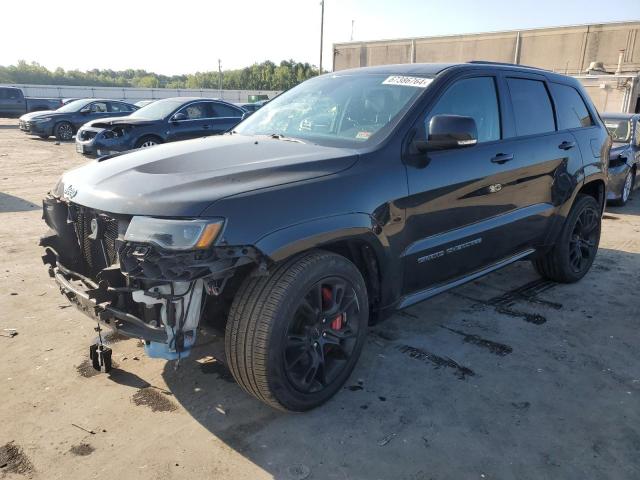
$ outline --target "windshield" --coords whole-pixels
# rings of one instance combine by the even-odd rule
[[[604,118],[605,127],[606,127],[609,133],[612,138],[613,142],[625,143],[630,141],[631,126],[629,120],[621,119],[610,119]]]
[[[275,98],[249,117],[236,128],[236,132],[245,135],[277,135],[296,138],[322,144],[346,146],[355,146],[374,138],[381,139],[396,125],[406,111],[424,91],[432,79],[417,77],[362,74],[358,75],[327,75],[309,80]]]
[[[185,100],[167,99],[161,99],[163,100],[158,100],[143,107],[131,114],[128,118],[155,120],[159,120],[163,119],[173,112],[176,109],[185,103]]]
[[[79,111],[93,100],[89,99],[82,99],[78,100],[72,101],[64,105],[56,110],[56,112],[62,112],[64,113],[75,112]]]

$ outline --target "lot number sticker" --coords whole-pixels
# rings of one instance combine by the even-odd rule
[[[433,80],[429,78],[416,77],[408,76],[390,76],[384,80],[382,84],[391,85],[409,86],[411,87],[426,88]]]

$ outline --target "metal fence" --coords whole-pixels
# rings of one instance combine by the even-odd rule
[[[270,100],[279,93],[279,91],[257,90],[229,90],[207,89],[184,89],[162,88],[134,88],[112,87],[70,86],[39,85],[7,84],[2,86],[8,86],[21,88],[25,96],[30,97],[65,98],[104,98],[122,100],[134,102],[139,100],[158,99],[172,97],[196,97],[219,98],[231,102],[241,103],[248,101],[249,95],[267,95]]]

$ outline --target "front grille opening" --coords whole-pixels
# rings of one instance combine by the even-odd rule
[[[90,209],[80,207],[76,209],[74,223],[82,257],[90,273],[95,274],[118,261],[117,244],[119,229],[119,220]]]

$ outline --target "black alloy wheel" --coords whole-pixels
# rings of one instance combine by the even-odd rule
[[[570,254],[570,263],[575,273],[580,273],[591,265],[598,248],[598,242],[600,234],[600,215],[598,211],[592,207],[582,210],[574,225],[570,240],[569,250]]]
[[[54,132],[56,139],[60,141],[70,141],[75,133],[72,125],[68,122],[62,122],[55,126]]]
[[[348,279],[337,277],[329,277],[316,283],[301,301],[289,324],[284,352],[285,371],[289,380],[302,393],[313,393],[323,390],[332,384],[348,364],[356,345],[361,311],[356,291]]]

